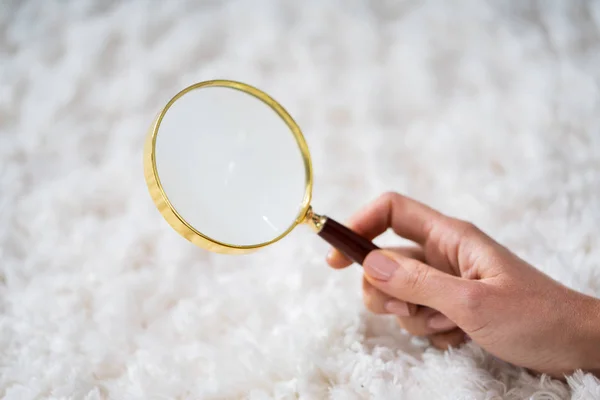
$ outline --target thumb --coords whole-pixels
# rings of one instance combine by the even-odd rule
[[[457,323],[465,304],[465,300],[469,300],[475,291],[472,287],[475,282],[451,275],[438,270],[416,259],[408,257],[399,253],[383,250],[371,251],[364,261],[363,265],[366,279],[375,287],[393,297],[408,302],[426,306],[438,310]]]

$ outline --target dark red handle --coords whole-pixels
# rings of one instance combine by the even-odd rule
[[[340,224],[331,218],[325,217],[325,221],[318,235],[353,261],[361,265],[363,264],[365,258],[371,251],[379,249],[375,244],[359,235],[348,228]]]
[[[362,265],[366,257],[371,251],[380,249],[375,244],[342,225],[330,218],[324,217],[325,221],[319,233],[318,234],[330,244],[341,252],[347,257],[358,264]],[[409,315],[415,315],[419,306],[408,302]]]

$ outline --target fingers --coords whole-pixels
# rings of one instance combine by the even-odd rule
[[[434,334],[445,332],[455,329],[457,325],[442,314],[435,310],[428,307],[420,307],[414,315],[409,317],[402,316],[398,318],[398,322],[401,327],[411,334],[417,336],[428,336]],[[432,325],[429,321],[434,320],[444,321],[444,324]]]
[[[442,214],[417,201],[396,193],[389,192],[381,196],[354,215],[347,224],[350,229],[370,240],[378,236],[391,227],[398,235],[422,245],[426,242],[433,226],[447,225],[450,219]],[[327,261],[333,268],[342,268],[352,263],[342,254],[334,248],[327,257]]]
[[[395,299],[373,287],[367,280],[363,278],[363,296],[365,305],[367,309],[376,314],[393,314],[406,317],[417,314],[417,306],[397,299]]]
[[[399,324],[410,333],[417,336],[425,336],[454,329],[457,325],[445,316],[437,311],[428,307],[419,307],[414,304],[395,299],[371,285],[367,280],[363,278],[363,295],[366,308],[376,314],[392,314],[397,316]]]
[[[430,336],[429,339],[432,345],[437,348],[441,350],[446,350],[451,347],[457,347],[466,341],[466,337],[464,332],[461,329],[457,328],[450,331],[442,333],[435,334]]]
[[[332,268],[337,269],[341,269],[347,267],[353,263],[353,261],[344,256],[341,252],[334,248],[332,248],[326,257],[326,261]]]
[[[391,227],[400,236],[420,244],[425,243],[429,234],[431,225],[444,222],[448,217],[415,200],[396,193],[391,192],[384,194],[361,210],[351,218],[349,225],[358,233],[371,240]]]
[[[354,262],[347,258],[341,253],[337,249],[332,249],[328,255],[326,260],[330,266],[336,269],[344,268],[352,264]],[[408,257],[417,259],[423,261],[425,260],[424,252],[420,247],[416,246],[406,246],[402,247],[393,247],[387,248],[391,251],[398,252]]]
[[[459,322],[456,317],[461,310],[464,302],[476,300],[473,296],[477,292],[471,288],[478,282],[462,279],[438,270],[412,258],[408,258],[401,254],[384,250],[378,250],[370,253],[365,260],[364,265],[365,277],[371,285],[390,296],[411,303],[423,305],[440,311],[454,321]]]
[[[437,312],[431,315],[427,318],[426,323],[427,329],[431,331],[442,332],[448,331],[457,327],[455,323],[442,313]]]
[[[449,258],[453,265],[458,265],[457,253],[460,243],[482,244],[497,244],[472,224],[445,215],[415,200],[393,192],[389,192],[383,195],[365,207],[352,217],[348,223],[350,229],[370,240],[378,236],[391,227],[397,235],[410,240],[424,247],[429,243],[433,248],[440,248],[440,259]],[[328,263],[335,268],[342,268],[350,264],[349,260],[344,257],[340,252],[334,249],[328,256]]]

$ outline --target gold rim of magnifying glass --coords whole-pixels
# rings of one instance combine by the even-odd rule
[[[144,174],[150,194],[157,208],[164,218],[176,232],[197,246],[211,251],[228,254],[242,254],[251,252],[276,242],[280,240],[288,234],[299,224],[306,221],[316,227],[315,216],[312,212],[310,205],[313,184],[311,160],[307,144],[299,127],[287,111],[276,101],[264,92],[250,85],[235,81],[227,80],[211,80],[194,84],[182,90],[171,99],[156,117],[151,126],[144,145]],[[177,211],[168,198],[162,186],[156,166],[155,149],[157,135],[163,118],[173,103],[190,91],[208,87],[225,87],[238,90],[251,95],[265,103],[281,117],[293,134],[300,149],[305,169],[305,183],[306,189],[297,218],[283,233],[268,242],[252,245],[235,245],[215,240],[193,228]]]

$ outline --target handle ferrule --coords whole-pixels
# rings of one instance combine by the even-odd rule
[[[317,234],[322,230],[325,223],[327,219],[327,217],[314,213],[314,211],[310,205],[304,218],[304,222],[308,224]]]

